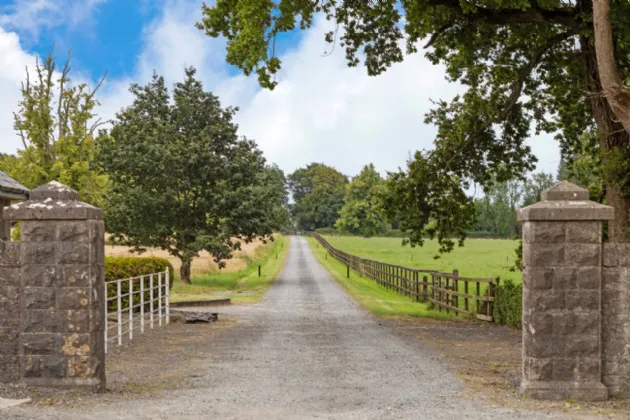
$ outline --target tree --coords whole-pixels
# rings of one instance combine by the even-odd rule
[[[300,168],[288,176],[289,187],[295,203],[291,210],[300,230],[313,230],[325,227],[332,227],[335,223],[339,216],[339,212],[343,206],[345,193],[345,187],[348,182],[347,177],[331,167],[318,163],[311,163],[305,168]]]
[[[624,127],[630,133],[630,89],[624,85],[615,56],[615,50],[613,32],[611,23],[610,6],[610,0],[593,0],[593,18],[598,67],[603,89],[609,104]]]
[[[271,216],[274,226],[274,230],[291,230],[293,229],[288,200],[288,190],[287,181],[283,171],[275,164],[267,165],[261,173],[261,178],[258,183],[258,187],[263,195],[263,196],[257,199],[263,202],[267,202],[272,204],[271,210],[272,210]]]
[[[340,216],[335,225],[339,230],[368,237],[373,236],[386,231],[388,226],[380,207],[380,195],[384,181],[376,170],[373,164],[371,163],[364,167],[359,175],[353,179],[346,187],[346,193],[344,199],[344,204],[339,213]]]
[[[91,89],[85,84],[72,85],[69,77],[70,69],[70,54],[60,74],[57,74],[55,61],[51,53],[42,64],[37,58],[34,79],[27,68],[26,79],[21,88],[22,97],[18,110],[14,115],[14,127],[21,139],[23,148],[17,151],[17,157],[5,159],[0,164],[7,173],[27,187],[34,188],[52,180],[56,180],[78,191],[82,200],[101,207],[104,203],[102,199],[107,187],[107,176],[92,166],[95,150],[94,138],[95,130],[103,123],[97,117],[94,110],[98,103],[95,96],[105,77],[101,78],[95,88]]]
[[[536,159],[525,142],[531,131],[555,133],[566,157],[580,144],[580,137],[584,132],[597,133],[598,147],[588,151],[600,161],[607,203],[615,208],[615,220],[609,224],[611,242],[630,241],[630,184],[624,181],[630,170],[630,136],[620,123],[603,94],[602,79],[606,75],[599,72],[593,30],[593,0],[503,0],[482,0],[475,2],[457,0],[377,1],[278,2],[250,0],[217,0],[214,6],[203,6],[203,20],[196,25],[212,37],[223,36],[228,40],[226,61],[241,68],[245,74],[256,73],[262,86],[272,88],[281,65],[273,47],[277,34],[294,30],[298,21],[300,29],[310,28],[316,13],[322,13],[336,25],[325,40],[345,46],[349,66],[356,66],[363,60],[369,75],[379,75],[393,64],[404,59],[401,40],[405,41],[407,54],[418,52],[420,40],[425,40],[426,55],[433,63],[445,65],[448,79],[467,87],[467,91],[450,102],[439,101],[425,119],[438,127],[434,150],[417,152],[405,170],[394,174],[388,183],[392,196],[387,200],[389,213],[401,215],[401,228],[411,229],[411,243],[422,243],[422,232],[430,219],[443,251],[452,249],[454,236],[462,243],[474,220],[474,202],[466,193],[475,183],[487,190],[495,183],[505,182],[534,169]],[[621,73],[621,79],[628,79],[630,64],[630,2],[618,0],[611,3],[613,42],[607,42],[607,64],[613,62]]]
[[[542,172],[533,174],[531,177],[525,180],[523,190],[523,201],[522,206],[528,206],[540,201],[542,192],[554,185],[553,175]]]
[[[117,113],[111,132],[99,136],[99,162],[111,177],[112,189],[108,196],[109,205],[105,217],[106,226],[117,242],[134,247],[141,252],[146,246],[159,247],[181,260],[181,281],[190,283],[191,261],[203,250],[208,251],[221,268],[226,265],[223,260],[232,257],[232,251],[240,249],[240,241],[250,242],[256,238],[268,240],[276,226],[275,211],[287,201],[278,171],[272,167],[265,167],[265,160],[253,141],[238,137],[236,124],[232,121],[236,108],[222,108],[217,96],[203,90],[202,84],[195,77],[195,69],[187,68],[184,82],[175,84],[172,99],[162,77],[155,75],[146,86],[131,85],[130,90],[134,97],[133,104]]]

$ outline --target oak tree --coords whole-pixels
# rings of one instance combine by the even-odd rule
[[[537,160],[526,142],[531,133],[554,133],[569,164],[583,144],[580,139],[585,135],[597,139],[585,153],[593,157],[601,171],[603,200],[615,208],[616,219],[608,224],[610,241],[630,241],[630,183],[626,180],[630,171],[630,135],[607,101],[602,85],[608,74],[599,70],[593,26],[593,0],[423,0],[301,1],[217,0],[214,6],[203,5],[203,20],[196,25],[212,37],[224,36],[227,40],[227,61],[243,70],[245,74],[256,73],[262,86],[272,89],[282,61],[275,55],[275,40],[280,33],[311,27],[316,16],[321,13],[333,24],[325,40],[344,46],[349,66],[365,65],[369,75],[379,75],[391,66],[423,48],[428,59],[445,66],[447,78],[464,86],[466,91],[450,101],[437,100],[433,110],[426,115],[426,121],[438,126],[434,149],[416,152],[406,170],[391,174],[388,184],[391,194],[385,204],[391,217],[400,221],[402,229],[411,230],[411,243],[422,243],[425,228],[431,220],[430,234],[439,238],[442,252],[452,249],[454,236],[462,242],[475,220],[474,202],[467,192],[475,183],[487,190],[495,183],[505,182],[534,169]],[[610,27],[605,29],[606,64],[614,64],[618,74],[611,79],[614,85],[628,79],[630,68],[630,1],[610,0]]]

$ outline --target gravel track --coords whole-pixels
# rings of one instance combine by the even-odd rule
[[[71,420],[100,419],[314,419],[517,419],[558,418],[558,414],[551,415],[485,405],[459,396],[461,384],[437,359],[437,355],[419,345],[417,341],[397,335],[351,300],[316,260],[304,238],[292,237],[287,261],[284,269],[262,303],[256,305],[219,309],[243,321],[221,338],[216,357],[201,359],[193,387],[164,392],[155,397],[122,400],[85,408],[42,408],[26,406],[0,412],[1,419],[58,419]]]

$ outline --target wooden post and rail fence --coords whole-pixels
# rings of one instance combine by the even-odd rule
[[[456,314],[469,314],[481,320],[493,322],[493,305],[496,288],[499,284],[499,278],[473,278],[461,277],[456,269],[451,273],[441,273],[435,270],[417,269],[381,262],[359,257],[334,248],[329,242],[316,232],[307,233],[316,239],[327,251],[331,256],[347,266],[347,276],[350,277],[350,269],[356,270],[361,277],[366,276],[374,280],[380,285],[388,289],[409,297],[417,302],[432,302],[439,311],[453,312]]]

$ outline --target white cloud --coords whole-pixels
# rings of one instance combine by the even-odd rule
[[[423,124],[424,114],[432,107],[430,99],[449,99],[459,90],[458,86],[445,81],[443,68],[433,65],[420,54],[411,55],[379,77],[368,77],[364,67],[347,68],[343,49],[337,48],[329,57],[322,57],[322,52],[329,50],[323,35],[329,24],[323,19],[318,20],[314,28],[304,33],[300,42],[283,56],[283,69],[278,78],[279,84],[275,91],[260,90],[255,76],[228,76],[224,62],[225,46],[224,41],[208,38],[194,27],[200,16],[200,1],[175,0],[165,2],[162,14],[144,30],[144,50],[139,56],[132,78],[106,81],[100,96],[101,106],[98,114],[111,119],[119,109],[130,104],[132,99],[127,88],[132,81],[142,84],[148,81],[154,69],[165,77],[169,85],[183,77],[184,66],[194,65],[206,88],[216,91],[224,105],[238,105],[240,109],[237,118],[242,134],[257,141],[267,158],[288,172],[314,161],[327,163],[349,175],[356,175],[364,164],[373,162],[381,172],[405,166],[409,154],[419,149],[431,147],[436,128]],[[557,143],[548,136],[531,139],[530,144],[540,160],[538,169],[554,173],[559,157]],[[20,70],[13,76],[13,97],[1,103],[17,104],[24,65],[19,64]],[[4,112],[0,120],[0,135],[4,135],[11,129]],[[3,85],[6,74],[0,74],[0,89]],[[12,141],[12,146],[0,148],[9,151],[18,144]],[[21,52],[14,34],[14,48]],[[25,59],[31,56],[22,52]]]
[[[0,66],[3,70],[0,74],[0,112],[0,152],[11,153],[15,151],[19,146],[20,142],[13,128],[13,112],[17,111],[18,103],[21,98],[21,94],[20,90],[21,84],[25,79],[25,70],[26,66],[33,67],[35,64],[35,55],[29,54],[22,50],[19,43],[19,38],[15,33],[7,32],[0,27]]]
[[[14,0],[13,3],[5,6],[0,6],[0,27],[11,30],[27,33],[31,36],[36,39],[39,35],[42,28],[48,28],[66,25],[73,27],[90,22],[99,5],[104,3],[108,0]]]

